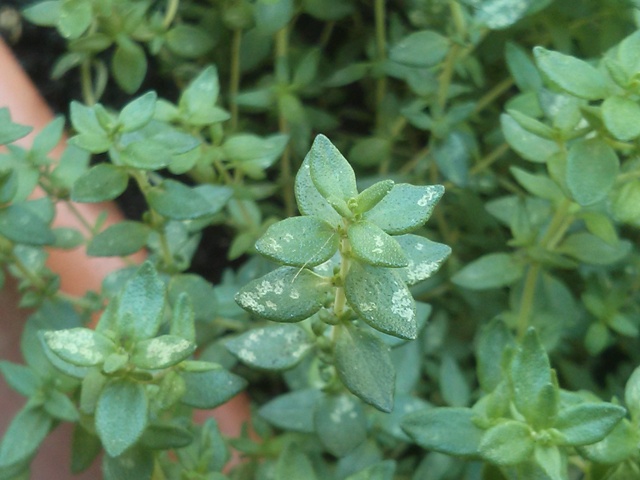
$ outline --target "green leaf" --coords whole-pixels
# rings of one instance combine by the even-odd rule
[[[325,279],[304,268],[282,267],[270,273],[245,285],[238,293],[235,298],[237,303],[243,308],[254,314],[270,320],[284,322],[296,322],[306,319],[318,311],[324,304],[331,289],[329,282]]]
[[[505,48],[505,56],[508,69],[516,84],[521,91],[532,91],[537,92],[543,87],[542,80],[539,72],[531,59],[524,49],[515,43],[511,42],[507,42]]]
[[[202,126],[223,121],[229,118],[228,114],[217,107],[216,104],[219,93],[219,84],[217,70],[214,66],[208,66],[195,78],[191,82],[187,88],[183,91],[179,101],[179,107],[182,117],[192,125]]]
[[[431,241],[423,237],[411,234],[393,237],[399,243],[408,259],[408,265],[404,268],[399,268],[397,272],[402,280],[409,286],[413,285],[432,276],[451,253],[451,248],[446,245]]]
[[[619,169],[619,160],[615,150],[599,137],[585,140],[578,141],[571,145],[567,160],[567,170],[566,177],[567,185],[576,202],[583,206],[593,205],[606,198],[614,183]]]
[[[502,358],[505,352],[514,347],[514,339],[504,322],[498,319],[494,319],[489,323],[481,328],[476,344],[477,375],[480,385],[485,392],[490,392],[494,390],[502,380],[502,371],[501,364]]]
[[[468,264],[450,278],[456,285],[473,290],[482,290],[502,287],[510,285],[514,283],[521,278],[524,272],[524,264],[512,254],[502,253],[491,253],[483,256]]]
[[[340,238],[338,234],[331,225],[318,218],[307,216],[288,218],[271,225],[255,245],[257,251],[270,259],[283,264],[304,267],[312,267],[323,263],[331,258],[337,250]]]
[[[32,131],[32,127],[17,124],[12,122],[10,113],[8,108],[4,107],[0,109],[0,145],[3,145],[11,143],[25,136]]]
[[[314,420],[314,414],[315,406],[323,395],[321,391],[314,388],[310,389],[298,390],[279,395],[262,406],[258,411],[259,415],[273,425],[281,429],[305,433],[312,433],[315,431]]]
[[[170,331],[170,335],[177,336],[187,340],[190,342],[195,343],[196,338],[195,325],[195,319],[194,310],[188,293],[182,291],[178,296],[176,301],[172,305],[172,315]],[[198,278],[205,282],[201,277],[196,277]]]
[[[622,222],[629,223],[637,223],[640,219],[640,181],[635,180],[625,183],[612,191],[612,210],[616,219]]]
[[[335,456],[342,457],[352,451],[366,440],[367,431],[366,418],[362,405],[357,399],[347,394],[327,395],[317,403],[314,416],[315,430],[326,450]]]
[[[294,12],[294,4],[293,0],[257,0],[254,8],[254,12],[256,27],[261,34],[266,35],[270,35],[275,33],[282,28],[287,25],[293,16]]]
[[[50,0],[36,3],[23,10],[22,11],[22,15],[30,22],[36,25],[46,27],[54,27],[57,25],[60,14],[60,9],[62,2],[61,0]]]
[[[514,465],[522,462],[531,457],[534,447],[534,442],[533,433],[527,424],[513,420],[507,420],[487,430],[483,436],[479,446],[480,455],[485,459],[492,463],[499,465]]]
[[[57,25],[62,36],[68,39],[74,39],[80,37],[89,27],[93,19],[92,4],[82,0],[65,0],[60,5],[58,20]]]
[[[139,222],[131,221],[122,221],[122,222],[112,225],[92,238],[87,248],[87,255],[92,256],[104,257],[115,256],[126,256],[135,253],[146,245],[150,230],[147,226]]]
[[[115,458],[106,454],[103,458],[102,469],[104,473],[104,480],[152,480],[154,468],[154,453],[150,450],[137,447],[128,450]]]
[[[526,130],[511,116],[505,113],[500,116],[502,130],[506,140],[513,149],[523,158],[530,161],[538,163],[545,163],[551,156],[559,151],[558,146],[556,142],[538,136]]]
[[[369,210],[379,203],[391,190],[393,188],[394,184],[393,180],[382,180],[372,185],[360,193],[356,198],[356,206],[353,211],[357,214],[361,214]]]
[[[147,60],[144,50],[136,43],[127,37],[118,37],[117,45],[112,60],[112,72],[115,79],[119,86],[127,93],[131,94],[137,91],[140,87],[147,73]]]
[[[156,92],[150,91],[130,102],[122,109],[118,117],[118,121],[122,126],[122,132],[132,132],[140,129],[150,122],[153,117],[155,110],[157,98]]]
[[[56,239],[48,225],[42,218],[29,209],[26,203],[15,203],[0,209],[0,235],[1,235],[14,242],[26,245],[49,245],[54,243]]]
[[[113,457],[117,457],[135,444],[142,434],[148,422],[148,399],[143,385],[123,378],[112,380],[105,385],[99,397],[95,414],[95,423],[97,432],[107,453]]]
[[[413,67],[417,67],[424,68],[434,66],[444,59],[449,49],[450,43],[449,39],[434,31],[430,30],[421,30],[423,31],[414,32],[403,38],[390,49],[389,53],[389,57],[392,61]]]
[[[572,406],[560,411],[554,426],[562,435],[564,445],[569,445],[574,446],[591,444],[602,440],[621,420],[626,415],[626,410],[622,407],[608,403],[592,403],[588,402]]]
[[[166,179],[159,186],[151,188],[147,193],[147,199],[151,207],[163,216],[175,220],[189,220],[215,214],[223,208],[233,192],[229,187],[212,185],[202,185],[198,187],[192,188],[178,181]]]
[[[78,423],[74,426],[72,438],[71,469],[72,473],[77,474],[89,468],[103,449],[99,438],[94,434],[87,431],[84,427]]]
[[[549,412],[539,412],[539,401],[541,393],[552,381],[551,371],[548,357],[534,329],[530,327],[512,359],[509,372],[513,394],[513,402],[520,413],[528,420],[535,425],[539,415],[545,415]]]
[[[320,194],[330,202],[334,199],[345,203],[350,199],[356,197],[358,193],[356,183],[355,174],[348,162],[326,136],[322,135],[318,135],[314,141],[308,154],[310,170],[310,175],[313,183]]]
[[[200,320],[207,320],[211,318],[212,312],[219,311],[218,302],[216,299],[216,294],[211,284],[199,275],[191,274],[184,274],[180,275],[173,275],[169,287],[169,298],[174,309],[178,309],[178,302],[182,294],[186,293],[189,298],[195,319]],[[192,340],[188,336],[172,332],[185,338]]]
[[[186,428],[173,423],[157,421],[148,425],[140,439],[140,444],[149,449],[162,450],[167,450],[185,447],[191,444],[194,440],[194,435]]]
[[[193,59],[203,56],[213,48],[214,44],[214,37],[201,28],[193,25],[185,24],[178,24],[169,30],[166,34],[166,43],[169,49],[174,53],[183,57]]]
[[[125,284],[119,295],[118,309],[117,311],[118,333],[122,336],[140,341],[155,336],[162,322],[165,303],[165,286],[153,265],[150,261],[145,261]]]
[[[98,332],[85,328],[77,327],[77,328],[58,330],[44,331],[43,337],[46,344],[56,355],[67,362],[71,363],[78,366],[94,366],[102,363],[107,356],[116,351],[116,346],[110,339]]]
[[[387,233],[393,235],[407,233],[423,225],[429,218],[436,204],[444,193],[444,187],[440,185],[428,186],[415,186],[407,184],[395,184],[390,192],[370,210],[363,214],[364,219],[375,224]]]
[[[226,347],[243,362],[253,367],[268,370],[284,370],[292,367],[299,363],[313,346],[313,342],[306,330],[295,324],[284,324],[252,329],[247,332],[226,342]]]
[[[131,362],[138,367],[144,369],[163,369],[177,364],[188,357],[195,351],[196,345],[192,342],[176,335],[163,335],[150,339],[143,340],[136,343],[131,356]]]
[[[171,152],[161,143],[153,140],[145,139],[146,140],[137,141],[127,144],[119,153],[119,160],[125,165],[139,169],[150,170],[157,170],[168,166],[172,160]]]
[[[288,479],[296,479],[315,480],[318,478],[315,473],[313,466],[310,460],[296,444],[292,442],[285,446],[279,456],[274,470],[275,478]]]
[[[49,432],[52,426],[52,418],[40,407],[36,407],[26,406],[13,418],[4,434],[0,448],[0,469],[14,465],[29,459],[36,451]]]
[[[72,186],[71,197],[73,201],[80,202],[92,203],[115,199],[126,189],[128,182],[128,174],[123,168],[108,164],[98,164],[79,177]]]
[[[602,118],[607,129],[612,133],[615,138],[624,141],[632,140],[640,135],[640,105],[636,102],[626,97],[616,96],[612,96],[605,99],[601,106],[602,110]]]
[[[81,232],[73,228],[67,227],[61,227],[51,230],[55,237],[55,241],[53,245],[55,248],[66,249],[74,249],[85,243],[85,239]]]
[[[79,415],[75,405],[71,399],[68,396],[57,390],[51,390],[48,395],[44,405],[46,412],[54,418],[64,421],[71,422],[75,422],[79,421]]]
[[[581,262],[592,265],[609,265],[618,262],[627,256],[630,252],[632,248],[631,243],[626,240],[620,241],[613,245],[608,243],[596,236],[585,232],[580,232],[568,236],[558,247],[557,251],[568,255],[576,259]]]
[[[225,370],[218,366],[212,370],[197,372],[186,371],[180,374],[185,383],[186,391],[181,400],[184,404],[195,408],[206,409],[214,408],[225,403],[245,388],[247,383],[244,379]]]
[[[476,415],[470,408],[442,407],[440,408],[431,408],[412,413],[406,416],[402,424],[403,430],[423,448],[455,456],[477,456],[480,444],[484,431],[477,426],[473,420]]]
[[[4,360],[0,362],[0,371],[4,377],[7,384],[15,391],[26,397],[30,397],[43,385],[40,379],[33,369],[23,365],[16,364]]]
[[[451,355],[445,354],[443,357],[439,373],[439,379],[440,391],[445,402],[452,407],[462,407],[467,406],[470,400],[471,391],[467,381],[462,371],[456,361]]]
[[[325,221],[335,227],[342,224],[341,217],[336,211],[320,193],[315,186],[311,177],[310,162],[311,156],[307,154],[296,176],[295,185],[295,194],[299,210],[303,215],[314,216]]]
[[[579,454],[591,461],[602,464],[617,464],[626,460],[635,454],[640,439],[638,433],[629,420],[623,418],[605,438],[598,442],[580,447],[578,448]]]
[[[535,196],[549,200],[553,202],[559,202],[565,198],[564,194],[558,185],[546,175],[536,175],[517,167],[511,167],[510,170],[513,175],[516,179],[524,188]]]
[[[52,121],[47,124],[36,136],[31,147],[32,154],[36,156],[45,156],[61,141],[65,121],[63,117],[58,116]],[[45,163],[49,163],[48,159]]]
[[[395,267],[404,267],[408,266],[408,259],[401,246],[395,239],[386,233],[379,227],[372,223],[365,221],[359,221],[349,226],[347,233],[353,255],[360,260],[374,266]]]
[[[366,402],[383,411],[388,412],[392,411],[395,386],[395,370],[389,354],[389,348],[373,334],[347,323],[339,329],[334,351],[336,370],[341,380],[350,391]]]
[[[546,445],[536,444],[534,452],[534,459],[537,464],[551,480],[564,480],[566,477],[567,466],[566,465],[566,457],[556,445]]]
[[[231,161],[236,163],[236,167],[240,169],[252,178],[257,179],[261,179],[265,177],[266,169],[274,164],[280,157],[283,153],[289,140],[289,136],[282,134],[274,135],[264,138],[251,134],[237,134],[226,139],[222,147],[224,152]]]
[[[374,328],[387,334],[406,339],[415,339],[417,335],[417,324],[415,316],[415,303],[411,294],[404,283],[396,273],[388,269],[371,266],[357,262],[353,262],[347,274],[345,285],[345,292],[348,303],[361,318]]]
[[[605,76],[595,68],[586,62],[574,57],[537,46],[533,50],[536,63],[545,76],[561,89],[576,96],[590,100],[598,100],[608,96],[610,89]]]
[[[631,413],[631,417],[635,420],[640,417],[640,367],[637,367],[632,373],[626,383],[624,396],[625,404]]]
[[[385,460],[368,467],[352,475],[348,476],[345,480],[393,480],[396,467],[396,462],[393,460]]]
[[[474,4],[474,8],[475,12],[474,19],[478,23],[486,25],[490,30],[499,30],[507,28],[515,23],[527,14],[535,0],[526,0],[519,2],[514,2],[510,0],[485,0]]]

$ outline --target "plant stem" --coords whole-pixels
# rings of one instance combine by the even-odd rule
[[[509,150],[509,146],[506,142],[501,144],[488,154],[484,157],[475,165],[468,172],[473,175],[479,173],[484,170],[490,166]]]
[[[180,2],[180,0],[168,0],[167,11],[166,9],[165,15],[163,19],[163,26],[166,30],[170,26],[173,21],[174,20],[178,10]]]
[[[239,91],[240,81],[240,53],[242,37],[242,29],[235,29],[233,33],[231,49],[230,76],[229,99],[231,119],[230,122],[230,127],[233,132],[237,129],[238,121],[238,113],[237,96]]]
[[[473,113],[478,113],[488,106],[492,105],[497,98],[507,91],[514,85],[514,81],[510,78],[506,78],[495,86],[478,100]]]
[[[340,242],[341,263],[340,268],[340,285],[336,290],[334,305],[334,313],[339,319],[344,312],[346,304],[346,298],[344,288],[345,279],[350,267],[350,259],[349,257],[351,248],[348,238],[344,237]]]
[[[520,305],[517,323],[517,335],[519,339],[523,338],[528,328],[534,300],[536,287],[540,270],[540,265],[536,262],[529,266],[525,279]]]
[[[386,23],[385,0],[375,0],[374,6],[375,24],[375,32],[378,68],[378,77],[376,83],[376,128],[379,132],[383,123],[383,103],[386,95],[387,83],[386,75],[383,70],[383,66],[386,59]]]
[[[93,105],[97,102],[94,94],[92,78],[91,77],[91,59],[85,59],[81,64],[81,85],[82,93],[84,100],[87,105]]]

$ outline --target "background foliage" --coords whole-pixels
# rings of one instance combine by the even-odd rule
[[[27,365],[0,362],[7,383],[29,399],[0,443],[0,478],[23,478],[41,441],[61,420],[76,423],[72,471],[83,471],[104,448],[103,472],[107,479],[521,479],[640,479],[638,450],[640,405],[638,279],[640,88],[640,4],[631,0],[349,0],[167,0],[53,0],[33,4],[23,12],[29,22],[56,29],[68,47],[51,72],[55,79],[79,76],[82,95],[64,112],[73,135],[59,164],[48,157],[66,124],[61,116],[38,135],[30,151],[10,144],[29,130],[11,122],[8,110],[0,110],[0,143],[9,145],[0,158],[0,260],[3,274],[19,279],[23,306],[36,308],[25,327],[22,345]],[[44,264],[49,249],[82,246],[90,256],[124,256],[147,248],[150,260],[105,278],[102,290],[77,299],[58,292],[58,278]],[[144,213],[112,227],[86,223],[86,231],[50,228],[56,202],[95,202],[119,198],[129,188],[143,198]],[[246,387],[256,407],[251,421],[259,438],[223,439],[214,421],[192,426],[190,409],[218,406]],[[195,272],[192,267],[206,235],[213,236],[229,262],[226,271]],[[244,453],[249,461],[223,474],[229,444]],[[109,303],[94,331],[86,327],[91,314]],[[37,185],[48,194],[40,200],[28,199]],[[142,86],[155,81],[160,93]]]

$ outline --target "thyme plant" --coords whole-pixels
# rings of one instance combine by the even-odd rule
[[[51,0],[34,3],[23,11],[29,22],[55,29],[68,43],[51,73],[55,80],[79,74],[81,89],[66,111],[38,134],[28,150],[13,144],[31,129],[14,123],[7,108],[0,112],[0,250],[0,275],[16,278],[22,306],[31,308],[21,343],[24,364],[2,359],[0,369],[7,384],[27,399],[0,442],[0,480],[29,479],[29,466],[45,437],[61,422],[74,423],[70,472],[83,472],[102,453],[102,473],[106,480],[264,480],[297,478],[324,480],[570,480],[622,480],[640,478],[639,262],[640,172],[640,4],[633,0],[411,0],[406,2],[323,0],[135,1]],[[149,259],[108,275],[100,291],[77,297],[59,291],[60,278],[45,265],[50,251],[83,247],[89,257],[124,257],[144,249]],[[196,425],[191,411],[219,406],[241,391],[248,392],[254,408],[240,438],[226,438],[212,419]],[[73,205],[120,199],[131,190],[140,197],[141,213],[110,227],[83,217]],[[83,230],[51,227],[57,203],[65,203],[84,225]],[[197,263],[210,242],[227,262],[221,271]],[[66,150],[55,162],[50,155],[65,128],[70,132]],[[243,460],[226,468],[232,448]]]

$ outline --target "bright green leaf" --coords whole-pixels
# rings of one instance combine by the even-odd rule
[[[270,35],[275,33],[288,24],[294,13],[294,4],[293,0],[258,0],[255,5],[254,10],[256,25],[259,32],[264,35]]]
[[[608,403],[590,403],[587,402],[572,406],[560,411],[554,426],[563,436],[563,444],[574,446],[591,444],[602,440],[618,423],[626,415],[626,410],[622,407]]]
[[[413,67],[420,67],[422,68],[434,66],[444,59],[450,47],[450,42],[448,38],[432,30],[422,30],[410,34],[391,47],[389,54],[390,60]]]
[[[550,156],[559,151],[557,143],[540,137],[526,130],[518,124],[513,117],[507,114],[501,114],[500,119],[503,133],[507,142],[522,157],[527,160],[538,163],[543,163],[547,161]]]
[[[614,183],[619,169],[619,159],[614,149],[601,139],[595,138],[576,142],[570,147],[567,162],[566,183],[576,202],[583,206],[593,205],[606,198]]]
[[[310,172],[310,162],[311,156],[307,154],[296,176],[295,185],[295,194],[299,210],[302,214],[316,217],[327,222],[335,227],[342,223],[341,217],[336,211],[319,192],[313,183]]]
[[[505,49],[505,56],[508,69],[516,84],[521,91],[526,91],[528,90],[536,92],[542,88],[542,79],[535,65],[523,48],[517,44],[512,42],[507,42]]]
[[[347,231],[348,237],[353,255],[360,260],[370,265],[388,267],[404,267],[408,266],[408,259],[401,246],[395,239],[386,233],[378,226],[370,222],[365,221],[361,221],[350,225]]]
[[[122,126],[122,132],[128,132],[138,130],[145,126],[153,117],[156,106],[157,95],[155,91],[150,91],[127,104],[121,111],[118,117],[118,121]]]
[[[480,443],[479,448],[480,455],[485,459],[492,463],[499,465],[514,465],[522,462],[529,458],[533,452],[534,444],[533,433],[528,425],[518,421],[508,420],[491,428],[485,432]]]
[[[66,0],[61,2],[59,12],[57,25],[62,36],[68,39],[74,39],[80,37],[89,27],[92,21],[93,15],[91,3],[81,0]]]
[[[38,26],[51,27],[55,27],[60,16],[60,9],[62,2],[61,0],[50,0],[36,3],[23,10],[22,11],[22,15],[30,22]]]
[[[605,126],[617,139],[624,141],[632,140],[640,135],[640,106],[637,102],[625,97],[617,96],[613,96],[605,99],[602,105],[602,115]]]
[[[322,135],[318,135],[314,141],[308,154],[311,178],[313,183],[320,194],[330,202],[332,198],[346,202],[351,198],[355,198],[358,194],[356,184],[355,174],[348,162],[326,136]]]
[[[213,36],[205,30],[194,25],[184,24],[178,24],[169,30],[166,34],[166,45],[173,53],[186,58],[197,58],[203,56],[213,48],[214,44]]]
[[[623,418],[606,437],[600,441],[592,444],[582,446],[578,448],[579,453],[586,458],[591,461],[602,464],[617,464],[622,462],[634,455],[637,450],[637,446],[640,439],[637,431],[628,419]]]
[[[127,93],[131,94],[138,90],[146,75],[147,71],[147,61],[145,53],[142,47],[127,37],[119,37],[118,45],[115,50],[112,60],[112,72],[115,79],[119,86]]]
[[[193,188],[175,180],[165,179],[160,186],[151,188],[146,195],[151,207],[163,216],[175,220],[189,220],[217,213],[225,204],[232,194],[232,190],[228,187],[211,185],[203,185]]]

